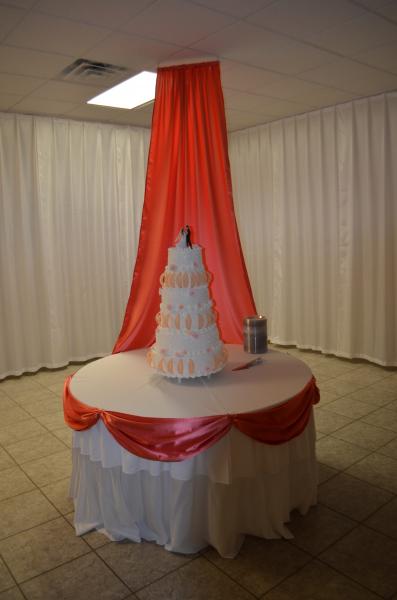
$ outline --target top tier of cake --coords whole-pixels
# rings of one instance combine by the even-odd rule
[[[202,259],[202,248],[194,244],[192,248],[176,247],[170,247],[168,250],[168,263],[166,269],[167,271],[180,270],[204,270]]]

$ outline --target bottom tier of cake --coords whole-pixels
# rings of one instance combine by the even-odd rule
[[[164,349],[158,350],[155,345],[150,348],[147,354],[147,360],[150,366],[163,375],[168,377],[181,379],[184,378],[193,378],[210,375],[223,369],[227,361],[227,352],[223,344],[221,343],[215,347],[210,349],[205,352],[190,354],[186,351],[174,353],[173,355],[169,355]]]

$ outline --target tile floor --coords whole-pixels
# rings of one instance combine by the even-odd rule
[[[177,600],[246,600],[256,598],[271,600],[374,600],[378,598],[397,599],[397,370],[384,369],[364,362],[344,360],[289,348],[290,352],[308,363],[316,376],[321,392],[321,402],[315,409],[318,436],[317,451],[319,466],[319,502],[305,517],[292,513],[290,527],[295,539],[269,541],[248,537],[236,560],[223,560],[210,548],[195,556],[174,555],[153,544],[112,543],[96,531],[77,539],[72,526],[73,507],[68,497],[71,434],[63,422],[61,402],[62,385],[66,375],[76,370],[76,365],[54,371],[43,370],[36,374],[3,380],[0,388],[0,600],[102,599]]]

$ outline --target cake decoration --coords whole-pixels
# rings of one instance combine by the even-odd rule
[[[191,243],[191,229],[186,224],[180,231],[174,246],[168,249],[168,263],[160,277],[160,310],[156,317],[156,341],[147,354],[147,361],[155,370],[167,377],[181,378],[193,378],[210,375],[223,369],[227,361],[227,352],[220,338],[213,303],[209,295],[210,274],[205,270],[202,259],[202,247]]]

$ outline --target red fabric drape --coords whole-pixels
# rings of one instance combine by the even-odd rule
[[[66,422],[73,430],[82,430],[90,428],[101,418],[109,431],[120,445],[135,455],[148,459],[162,461],[180,461],[191,457],[212,446],[234,426],[247,435],[258,441],[269,444],[281,444],[299,435],[305,428],[308,422],[312,406],[319,401],[319,392],[313,377],[301,392],[283,404],[272,409],[242,414],[177,419],[173,418],[154,418],[142,417],[94,408],[79,402],[71,393],[69,388],[71,377],[65,381],[64,394],[64,413]]]
[[[159,69],[158,72],[146,182],[145,197],[141,224],[139,244],[129,299],[122,328],[114,348],[114,353],[151,345],[154,341],[155,316],[159,309],[159,277],[167,262],[167,248],[173,245],[180,228],[187,223],[192,227],[192,241],[203,247],[206,266],[213,276],[211,291],[219,317],[219,324],[222,340],[227,343],[240,343],[242,339],[242,318],[256,312],[242,252],[234,213],[223,98],[218,61]]]

